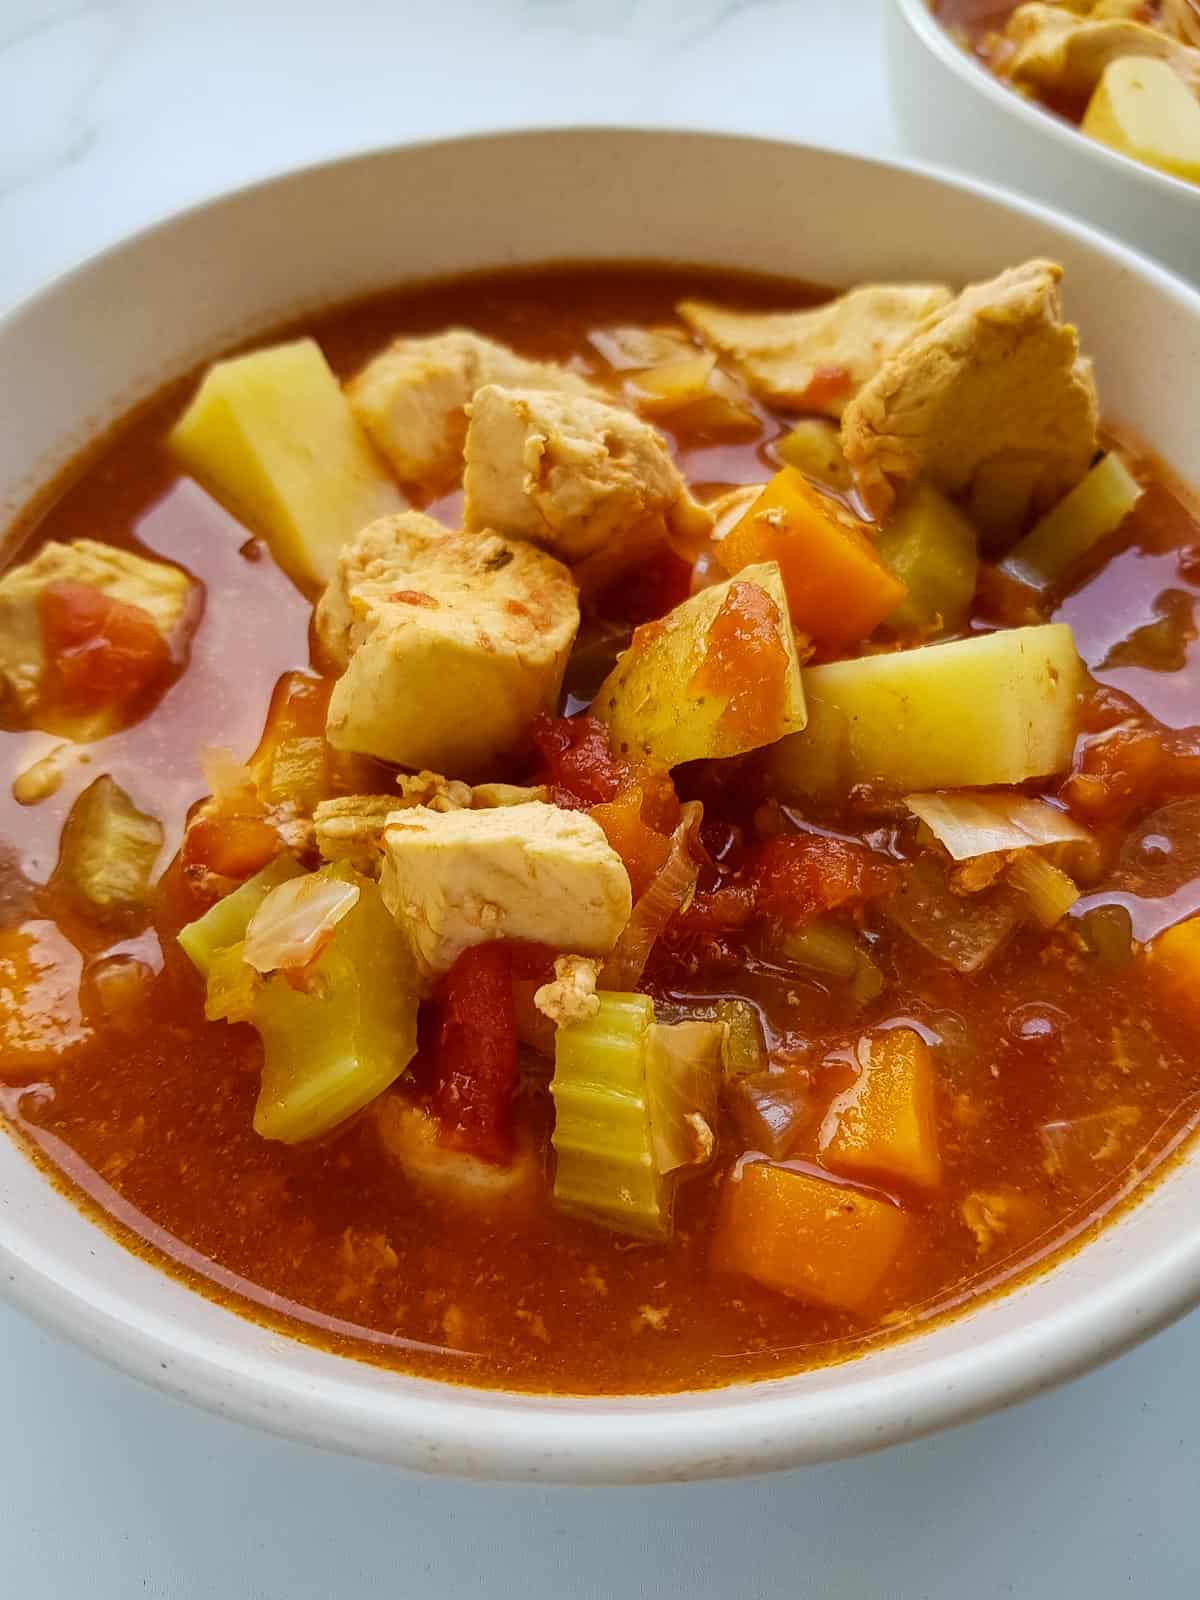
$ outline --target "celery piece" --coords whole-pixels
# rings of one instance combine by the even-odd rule
[[[1116,453],[1111,451],[1024,536],[1000,563],[1003,572],[1043,592],[1056,587],[1078,561],[1098,542],[1115,531],[1133,508],[1143,490]]]
[[[662,1242],[671,1235],[670,1189],[654,1158],[646,1079],[647,1037],[655,1019],[654,1002],[643,994],[601,992],[598,1011],[592,1018],[557,1029],[554,1077],[551,1086],[556,1112],[553,1142],[558,1157],[553,1194],[558,1208],[606,1225],[615,1231]]]
[[[868,1004],[882,993],[885,987],[885,977],[872,958],[860,950],[857,956],[856,969],[849,986],[849,992],[856,1005],[861,1007]]]
[[[831,918],[819,918],[799,927],[782,927],[774,931],[771,937],[771,954],[797,965],[834,979],[851,980],[858,969],[858,948],[854,932],[850,927]]]
[[[765,1071],[768,1065],[768,1055],[759,1013],[752,1004],[743,1000],[723,1000],[716,1007],[716,1017],[725,1030],[722,1048],[722,1061],[725,1081],[729,1083],[741,1077]]]
[[[264,1042],[264,1066],[253,1126],[259,1136],[291,1144],[320,1136],[360,1110],[392,1084],[408,1066],[416,1049],[418,986],[406,940],[387,911],[376,884],[351,874],[360,892],[358,902],[338,924],[326,951],[304,971],[304,988],[296,988],[282,972],[268,978],[255,998],[252,1019]],[[325,870],[346,876],[349,869],[339,866]]]
[[[918,484],[906,497],[876,539],[876,549],[887,566],[908,587],[908,593],[886,620],[891,627],[902,632],[958,631],[967,616],[975,590],[977,565],[977,533],[966,516],[930,485]]]
[[[1037,923],[1045,929],[1055,926],[1080,897],[1080,891],[1070,876],[1030,848],[1014,856],[1007,868],[1008,881],[1028,899],[1030,912]]]
[[[178,935],[178,942],[201,974],[207,977],[214,953],[243,940],[250,920],[269,892],[283,882],[300,874],[303,869],[293,857],[285,854],[277,857],[253,877],[212,906],[204,915],[185,926]]]
[[[56,885],[64,888],[86,913],[101,920],[118,918],[146,910],[154,866],[163,844],[163,829],[158,819],[139,811],[127,793],[107,774],[95,780],[78,797],[70,811],[61,836],[60,851],[54,876]]]

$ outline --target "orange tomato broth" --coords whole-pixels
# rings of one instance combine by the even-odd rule
[[[664,1004],[744,996],[759,1007],[773,1052],[789,1066],[810,1107],[788,1159],[799,1171],[823,1175],[819,1134],[828,1107],[853,1081],[854,1046],[862,1034],[904,1022],[934,1047],[940,1182],[928,1190],[853,1183],[854,1191],[906,1214],[901,1250],[869,1305],[856,1311],[822,1309],[713,1268],[713,1230],[730,1169],[747,1142],[726,1115],[712,1167],[680,1188],[671,1245],[640,1244],[555,1211],[549,1200],[551,1107],[542,1082],[517,1096],[518,1131],[537,1147],[546,1186],[523,1214],[459,1209],[405,1181],[383,1155],[369,1115],[312,1146],[282,1147],[251,1132],[260,1048],[251,1030],[204,1022],[202,986],[173,939],[190,912],[174,869],[162,879],[150,921],[115,941],[81,921],[48,888],[64,818],[81,788],[105,771],[164,822],[167,858],[178,848],[187,809],[207,792],[197,753],[211,744],[250,754],[281,674],[309,667],[310,604],[243,529],[172,465],[163,440],[192,387],[176,383],[63,478],[30,525],[21,556],[45,539],[99,538],[177,561],[205,584],[205,610],[186,668],[147,716],[85,751],[53,796],[27,808],[10,798],[8,781],[55,740],[23,731],[2,732],[5,780],[0,795],[0,989],[21,981],[75,1042],[54,1054],[35,1028],[7,1040],[0,1075],[6,1117],[54,1179],[129,1244],[235,1308],[333,1349],[412,1373],[519,1390],[614,1394],[702,1387],[787,1373],[844,1358],[974,1301],[1077,1240],[1178,1145],[1196,1117],[1200,1083],[1193,1024],[1160,1013],[1138,963],[1100,968],[1072,930],[1019,932],[984,973],[964,979],[882,922],[870,904],[856,911],[887,986],[861,1010],[840,985],[764,958],[753,929],[698,923],[651,964],[646,983]],[[531,355],[601,366],[587,332],[616,324],[670,324],[679,296],[714,294],[743,305],[788,306],[818,298],[807,286],[669,269],[603,268],[504,274],[418,288],[334,312],[306,325],[343,375],[396,334],[466,323]],[[1165,490],[1155,486],[1055,615],[1070,622],[1098,681],[1144,707],[1147,737],[1191,723],[1200,679],[1195,645],[1180,672],[1097,664],[1152,613],[1154,597],[1169,588],[1200,597],[1200,528]],[[1200,907],[1199,811],[1154,769],[1121,822],[1101,826],[1110,864],[1081,904],[1124,903],[1142,940]],[[680,793],[705,800],[705,842],[717,862],[757,833],[799,826],[802,838],[865,841],[876,864],[906,850],[896,820],[854,810],[784,816],[768,803],[752,760],[682,774]],[[762,435],[747,443],[678,436],[678,462],[699,494],[768,477],[778,466],[771,446],[790,424],[760,408]],[[1113,1110],[1121,1112],[1080,1167],[1052,1174],[1039,1128]],[[115,953],[141,962],[151,975],[133,1014],[105,1022],[97,1002],[96,962]],[[432,512],[453,521],[459,496],[431,500]],[[862,852],[833,851],[851,880]],[[728,885],[719,865],[705,903]],[[1093,695],[1092,722],[1111,715]]]

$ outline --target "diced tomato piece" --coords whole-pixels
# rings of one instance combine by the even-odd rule
[[[1093,821],[1124,821],[1144,807],[1162,789],[1167,775],[1168,757],[1161,736],[1149,727],[1136,726],[1117,726],[1086,744],[1077,768],[1061,787],[1060,796],[1075,814]]]
[[[845,367],[832,365],[817,366],[801,399],[802,407],[822,411],[830,402],[849,395],[853,386],[852,374]]]
[[[638,567],[615,581],[602,595],[596,607],[600,615],[611,620],[642,623],[660,618],[687,599],[691,592],[693,568],[691,563],[667,545]]]
[[[689,906],[672,920],[672,931],[681,935],[725,933],[745,928],[756,914],[756,884],[748,881],[730,882],[714,890],[696,892]]]
[[[756,907],[760,915],[797,925],[842,906],[861,903],[888,890],[895,874],[891,862],[863,844],[822,835],[798,833],[771,838],[760,847],[752,870],[757,887]]]
[[[756,584],[734,581],[708,632],[705,656],[689,683],[689,693],[709,692],[728,699],[720,719],[721,726],[753,743],[770,743],[782,733],[789,661],[780,633],[780,611],[768,594]]]
[[[598,720],[589,716],[553,718],[543,714],[536,718],[531,730],[531,737],[542,764],[543,780],[550,785],[555,804],[571,809],[582,809],[615,799],[627,769],[611,752],[607,728]]]
[[[49,585],[40,598],[40,621],[47,666],[45,697],[71,716],[110,708],[117,710],[132,706],[165,677],[171,663],[168,648],[152,617],[142,608],[113,599],[92,586],[63,580]]]
[[[189,826],[185,834],[182,850],[183,869],[201,869],[227,878],[240,879],[247,878],[269,863],[280,851],[282,842],[275,828],[262,817],[217,817],[201,817]]]
[[[445,1144],[499,1165],[510,1161],[513,1149],[512,1103],[517,1081],[517,1038],[513,997],[513,955],[508,945],[492,941],[465,950],[439,984],[436,997],[439,1008],[436,1077],[431,1104]]]

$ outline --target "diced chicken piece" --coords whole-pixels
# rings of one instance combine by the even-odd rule
[[[548,785],[527,786],[504,783],[484,783],[474,787],[471,792],[471,805],[474,810],[491,809],[535,802],[548,803],[550,798],[550,790]]]
[[[592,588],[642,559],[673,531],[685,537],[704,537],[711,529],[711,515],[693,499],[659,432],[626,409],[582,397],[491,385],[483,387],[472,400],[466,446],[464,525],[469,529],[495,528],[504,533],[541,544],[569,563],[586,565]]]
[[[402,796],[390,809],[400,806],[425,806],[434,811],[447,811],[470,808],[472,792],[471,786],[459,780],[450,780],[432,771],[424,771],[414,775],[401,775],[396,779]]]
[[[544,1187],[544,1179],[531,1142],[526,1137],[520,1140],[512,1162],[504,1166],[443,1145],[438,1123],[423,1107],[412,1102],[403,1092],[392,1091],[379,1096],[368,1111],[386,1156],[398,1167],[406,1179],[435,1196],[439,1202],[490,1210],[535,1204]]]
[[[1009,18],[1004,35],[1016,48],[1004,71],[1012,78],[1045,92],[1082,98],[1093,93],[1106,67],[1113,61],[1135,55],[1164,60],[1194,92],[1200,93],[1200,50],[1183,44],[1164,31],[1127,18],[1098,10],[1082,18],[1055,4],[1031,3],[1019,6]]]
[[[41,596],[53,583],[68,582],[89,586],[111,598],[146,611],[167,643],[175,643],[186,620],[193,583],[183,569],[83,538],[68,544],[48,541],[33,559],[10,570],[0,581],[0,683],[17,709],[28,715],[37,701],[45,664],[40,611]]]
[[[465,409],[477,389],[491,382],[574,394],[601,396],[585,379],[557,364],[526,359],[508,348],[467,329],[452,328],[434,336],[397,339],[346,384],[346,394],[359,421],[402,480],[407,482],[444,481],[458,476],[466,427]]]
[[[864,285],[824,305],[802,311],[766,313],[738,312],[700,301],[683,301],[677,308],[682,319],[738,371],[756,395],[772,404],[822,412],[837,419],[854,393],[877,372],[886,359],[907,343],[927,318],[944,308],[953,296],[942,284],[890,285]]]
[[[549,787],[491,783],[472,786],[427,771],[412,776],[402,775],[396,780],[401,792],[399,797],[383,794],[350,795],[318,802],[313,814],[315,845],[326,861],[345,860],[365,874],[378,877],[382,865],[383,833],[388,817],[398,809],[420,806],[439,812],[467,809],[483,810],[549,799]]]
[[[331,697],[326,731],[331,745],[409,767],[453,774],[481,772],[513,746],[537,712],[555,709],[567,658],[580,621],[576,589],[565,567],[527,542],[450,531],[430,518],[411,512],[372,523],[342,551],[336,575],[317,606],[316,629],[323,652],[343,672]]]
[[[564,1026],[593,1017],[599,1011],[599,999],[596,993],[600,964],[596,959],[574,955],[557,957],[554,963],[554,979],[536,990],[533,996],[535,1007],[557,1026]]]
[[[383,834],[385,858],[381,886],[386,905],[410,937],[419,968],[427,979],[447,971],[466,948],[495,939],[535,942],[599,957],[610,952],[631,913],[629,875],[596,821],[584,814],[537,802],[486,810],[437,813],[421,807],[392,813]]]
[[[1057,288],[1063,270],[1053,262],[1034,260],[966,289],[886,364],[847,407],[842,424],[843,446],[861,492],[877,516],[886,514],[898,489],[922,475],[950,496],[965,496],[976,524],[992,536],[1012,533],[1029,512],[1052,505],[1084,475],[1096,448],[1098,402],[1090,363],[1080,356],[1076,328],[1062,321]]]
[[[331,862],[346,861],[366,875],[377,876],[382,864],[382,834],[387,818],[396,808],[396,797],[387,795],[355,795],[322,801],[315,807],[313,819],[317,849],[324,860]]]

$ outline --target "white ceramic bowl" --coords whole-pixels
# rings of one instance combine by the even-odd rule
[[[975,279],[1035,253],[1065,263],[1068,304],[1094,357],[1108,413],[1143,431],[1181,472],[1200,482],[1193,386],[1200,371],[1200,297],[1162,271],[1086,229],[962,180],[798,146],[702,134],[591,130],[538,132],[398,149],[284,176],[178,216],[93,260],[45,290],[0,324],[0,390],[11,398],[0,435],[0,505],[13,510],[81,444],[138,398],[226,344],[309,310],[413,277],[523,261],[653,258],[755,268],[840,284],[873,277]],[[164,1390],[291,1436],[417,1468],[450,1474],[583,1481],[635,1481],[757,1471],[880,1447],[1033,1393],[1123,1349],[1200,1300],[1200,1156],[1182,1164],[1138,1206],[1052,1272],[927,1333],[839,1367],[723,1391],[615,1400],[550,1399],[441,1386],[338,1358],[241,1319],[129,1254],[58,1195],[10,1140],[0,1138],[0,1279],[11,1300],[85,1347]]]
[[[1200,280],[1200,187],[1143,165],[1083,135],[1077,128],[1006,86],[962,50],[931,13],[929,0],[886,0],[883,8],[887,73],[893,114],[902,138],[915,155],[977,173],[1030,194],[1070,214],[1080,216],[1155,255],[1194,281]]]

